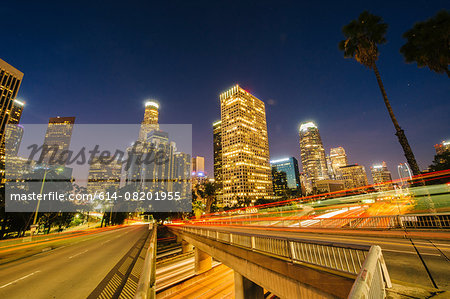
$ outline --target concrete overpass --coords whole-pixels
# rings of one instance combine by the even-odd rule
[[[291,237],[289,238],[275,236],[271,234],[263,235],[254,235],[247,233],[225,231],[219,228],[185,225],[181,226],[173,225],[168,228],[183,241],[182,250],[189,250],[195,247],[195,267],[196,273],[201,273],[211,268],[212,258],[216,259],[234,270],[235,274],[235,290],[236,298],[263,298],[263,288],[282,298],[359,298],[362,294],[371,298],[384,298],[386,293],[385,288],[392,286],[379,246],[374,247],[333,242],[315,241]]]

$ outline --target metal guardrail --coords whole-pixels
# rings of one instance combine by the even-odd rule
[[[320,218],[320,216],[314,217],[298,217],[292,216],[288,218],[281,218],[278,220],[266,219],[260,216],[256,218],[252,218],[252,214],[219,219],[210,218],[203,221],[196,221],[196,225],[222,225],[226,224],[230,225],[261,226],[284,226],[306,228],[338,228],[361,229],[392,229],[396,228],[403,229],[450,229],[450,213],[444,213],[440,214],[415,214],[393,215],[362,217],[346,217]]]
[[[156,274],[156,252],[157,228],[156,223],[150,223],[149,227],[152,231],[149,246],[147,250],[143,268],[137,287],[134,299],[145,299],[149,298],[152,299],[156,298],[155,288]]]
[[[283,258],[295,263],[305,263],[323,267],[346,273],[357,275],[355,282],[348,298],[352,299],[369,298],[386,298],[386,288],[391,288],[392,284],[382,254],[382,249],[378,246],[369,246],[300,239],[261,235],[253,235],[245,233],[238,233],[208,228],[189,226],[175,227],[189,233],[224,243],[242,247],[259,252],[265,253]]]
[[[383,258],[381,248],[375,245],[376,246],[372,246],[360,272],[357,277],[348,297],[349,299],[372,298],[386,298],[386,288],[391,288],[392,284]]]
[[[295,263],[305,263],[319,266],[343,272],[357,275],[359,272],[370,248],[369,246],[330,242],[306,240],[297,238],[289,238],[259,235],[254,235],[243,233],[233,233],[214,229],[189,226],[183,226],[181,229],[189,233],[218,241],[224,243],[238,246],[287,259]]]

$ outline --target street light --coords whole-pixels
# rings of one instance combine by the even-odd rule
[[[45,182],[47,174],[53,169],[49,168],[45,168],[44,174],[40,190],[40,198],[42,198],[42,195]],[[32,228],[37,228],[36,227],[37,217],[39,209],[40,204],[40,200],[38,200],[38,201],[35,214],[34,217],[33,223],[31,227]],[[55,169],[58,174],[64,170],[64,167],[59,167]],[[32,229],[32,233],[34,232],[33,229]]]

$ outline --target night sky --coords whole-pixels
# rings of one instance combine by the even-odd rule
[[[450,86],[448,77],[404,62],[399,50],[404,41],[401,35],[416,22],[427,19],[443,8],[450,9],[448,1],[382,1],[325,2],[309,1],[258,1],[257,5],[239,1],[116,1],[78,1],[73,3],[33,1],[10,1],[2,3],[2,36],[0,44],[0,57],[23,72],[24,78],[18,98],[27,102],[22,118],[22,123],[45,123],[53,116],[76,116],[76,123],[141,123],[145,99],[156,98],[161,104],[160,123],[193,123],[193,154],[206,157],[207,170],[212,176],[212,122],[220,118],[218,94],[237,83],[266,103],[271,159],[294,155],[299,161],[298,126],[302,121],[313,120],[318,124],[326,152],[330,147],[344,146],[351,162],[365,165],[368,173],[371,163],[385,161],[396,179],[396,164],[405,161],[372,71],[349,59],[344,59],[336,44],[343,38],[341,28],[365,9],[382,17],[389,25],[386,45],[381,46],[378,64],[391,103],[401,125],[404,129],[421,168],[427,167],[433,159],[435,144],[450,138]]]

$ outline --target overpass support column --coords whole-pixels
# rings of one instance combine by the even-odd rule
[[[235,294],[235,298],[238,299],[263,299],[264,297],[264,293],[263,288],[240,274],[238,272],[234,271]]]
[[[197,248],[195,248],[195,274],[199,274],[207,271],[212,268],[212,257]]]
[[[181,242],[182,253],[186,253],[192,251],[193,249],[193,245],[183,240]]]

